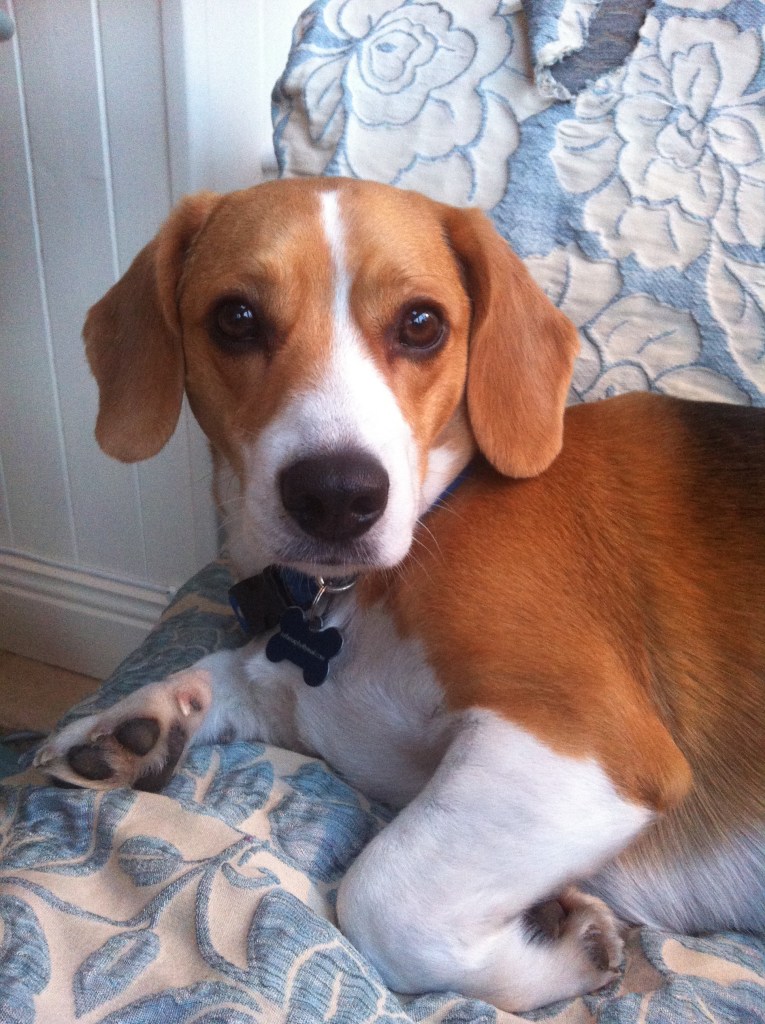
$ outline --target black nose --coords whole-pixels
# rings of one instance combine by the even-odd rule
[[[386,470],[371,456],[363,452],[346,451],[303,459],[286,468],[280,476],[280,489],[284,507],[305,532],[319,540],[346,541],[362,536],[380,518],[387,504],[389,480]]]

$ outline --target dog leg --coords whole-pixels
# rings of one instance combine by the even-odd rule
[[[247,692],[253,688],[244,669],[252,648],[248,647],[235,651],[221,651],[204,658],[189,669],[173,675],[162,681],[142,687],[107,710],[76,720],[48,739],[35,756],[34,764],[48,775],[75,785],[101,789],[110,789],[124,786],[157,792],[166,784],[193,742],[210,741],[221,737],[266,738],[257,736],[258,724]]]
[[[625,845],[651,819],[648,811],[624,800],[595,762],[584,762],[555,753],[523,730],[489,711],[471,712],[430,783],[361,854],[340,886],[337,909],[340,927],[396,991],[456,990],[510,1011],[523,1011],[600,988],[615,978],[623,945],[614,917],[605,905],[568,887],[571,881],[588,875]],[[534,906],[557,895],[555,928],[536,928],[528,915]]]

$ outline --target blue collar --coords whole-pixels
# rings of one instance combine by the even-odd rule
[[[317,578],[292,569],[279,567],[278,572],[280,580],[291,598],[291,603],[306,611],[310,608],[318,592],[319,584]]]
[[[429,511],[439,506],[461,486],[473,473],[475,469],[475,460],[471,460],[451,482],[424,514],[427,515]]]

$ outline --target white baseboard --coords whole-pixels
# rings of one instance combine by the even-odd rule
[[[160,616],[171,595],[171,591],[155,586],[122,580],[47,562],[34,557],[0,550],[0,648],[101,679],[109,675],[121,660],[140,644]]]

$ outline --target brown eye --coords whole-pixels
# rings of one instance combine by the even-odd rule
[[[435,309],[425,306],[416,305],[408,308],[404,311],[398,326],[398,341],[404,347],[422,352],[431,350],[437,347],[445,337],[446,331],[446,326],[442,317]]]
[[[248,303],[237,299],[223,301],[216,306],[211,316],[210,328],[213,339],[223,348],[232,352],[243,352],[255,347],[261,347],[267,342],[267,327],[263,320]]]

